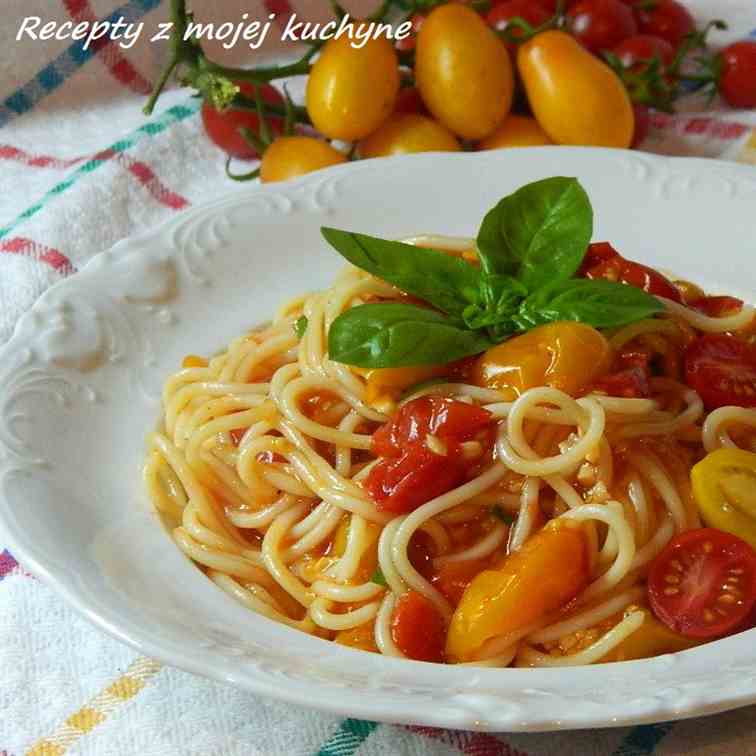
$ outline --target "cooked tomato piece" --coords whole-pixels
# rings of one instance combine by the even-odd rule
[[[688,637],[709,638],[721,636],[741,627],[756,602],[756,553],[745,541],[733,535],[711,528],[703,528],[685,532],[674,538],[652,564],[648,580],[649,600],[655,615],[671,629]]]
[[[238,429],[234,429],[229,432],[230,437],[232,442],[234,446],[239,446],[247,429],[248,428],[240,428]]]
[[[641,367],[632,367],[625,370],[613,373],[601,379],[594,384],[594,390],[604,393],[611,397],[632,398],[648,398],[650,394],[649,375],[648,370]]]
[[[447,444],[447,455],[443,456],[431,450],[422,443],[414,443],[400,456],[381,459],[371,470],[365,482],[365,487],[377,505],[378,510],[400,514],[412,511],[428,501],[460,485],[465,479],[465,464],[457,444]]]
[[[376,456],[389,457],[399,456],[406,450],[407,446],[418,442],[423,443],[429,434],[443,440],[451,439],[459,442],[469,440],[492,422],[492,416],[488,411],[474,405],[438,396],[423,396],[402,406],[394,418],[376,431],[373,436],[372,451]]]
[[[590,245],[581,267],[581,276],[590,279],[604,279],[632,285],[654,295],[664,297],[677,302],[682,301],[679,291],[667,278],[657,271],[645,265],[628,260],[621,255],[607,241]]]
[[[687,384],[700,394],[708,411],[730,405],[745,407],[756,407],[756,347],[736,336],[724,334],[705,334],[690,344],[685,352],[685,376]]]
[[[431,582],[447,599],[455,607],[460,601],[464,592],[476,575],[489,567],[491,559],[487,558],[483,558],[454,562],[447,562],[437,569],[431,578]]]
[[[691,303],[689,306],[698,311],[710,317],[726,317],[737,313],[743,307],[743,301],[734,297],[728,296],[705,296]]]
[[[395,643],[408,658],[420,661],[435,662],[443,662],[446,630],[443,618],[433,604],[418,592],[410,590],[401,595],[396,604],[391,623],[392,637]]]

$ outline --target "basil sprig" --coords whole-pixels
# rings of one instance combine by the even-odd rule
[[[336,251],[356,266],[437,308],[433,309],[395,302],[366,304],[349,309],[334,321],[329,331],[329,357],[336,361],[368,369],[446,363],[483,351],[515,334],[552,321],[573,320],[601,328],[617,327],[652,316],[663,308],[657,299],[639,289],[613,281],[574,279],[585,255],[593,232],[593,211],[586,192],[575,178],[556,177],[529,184],[501,200],[484,218],[477,240],[480,269],[448,253],[332,228],[322,228],[323,236]]]

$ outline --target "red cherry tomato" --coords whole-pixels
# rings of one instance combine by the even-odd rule
[[[579,0],[570,6],[567,16],[570,31],[588,50],[595,52],[611,49],[623,40],[638,33],[638,26],[632,11],[629,7],[618,0]]]
[[[720,55],[721,69],[719,84],[721,94],[731,106],[741,108],[756,108],[756,40],[745,40],[733,44],[724,49]]]
[[[647,34],[639,34],[627,38],[620,42],[612,51],[622,63],[626,67],[634,71],[641,71],[651,60],[658,59],[666,66],[671,64],[675,55],[674,47],[665,39]]]
[[[399,92],[394,110],[396,113],[405,113],[427,115],[428,112],[417,87],[403,87]]]
[[[684,37],[695,30],[695,22],[690,12],[681,4],[675,0],[656,0],[651,7],[642,7],[635,9],[639,24],[641,33],[661,37],[670,43],[674,48],[678,47]]]
[[[414,13],[410,19],[412,25],[410,35],[403,39],[396,41],[395,46],[398,51],[403,52],[410,52],[415,50],[417,35],[426,17],[424,14],[418,13]]]
[[[492,422],[491,414],[486,410],[473,405],[439,396],[423,396],[402,406],[394,418],[375,432],[372,441],[372,451],[376,456],[387,457],[396,457],[403,453],[407,447],[419,442],[423,444],[428,433],[444,441],[451,440],[459,442],[469,440]]]
[[[631,147],[636,148],[643,143],[649,133],[651,124],[651,120],[649,108],[642,104],[634,103],[633,108],[635,116],[635,124],[632,144]]]
[[[420,661],[443,663],[446,634],[445,624],[442,616],[431,602],[418,592],[410,590],[401,595],[396,604],[391,623],[391,630],[393,641],[408,658]]]
[[[728,296],[706,296],[689,304],[690,307],[710,317],[726,317],[737,313],[743,307],[743,301],[734,297]]]
[[[512,19],[519,17],[533,27],[537,27],[543,24],[551,17],[552,13],[539,3],[534,0],[506,0],[493,6],[486,16],[486,23],[498,32],[502,32],[508,28]],[[520,37],[524,33],[522,29],[513,28],[513,36]],[[516,50],[516,44],[507,44],[513,54]]]
[[[719,407],[731,405],[745,407],[756,407],[756,347],[736,336],[725,334],[705,334],[689,345],[685,354],[685,382],[699,393],[706,407],[710,411]]]
[[[650,267],[624,259],[609,243],[603,242],[590,245],[581,269],[581,274],[585,277],[591,279],[605,279],[619,282],[634,286],[654,295],[664,297],[677,302],[681,302],[681,296],[677,288],[664,276]]]
[[[596,382],[593,389],[609,396],[624,398],[650,398],[649,371],[641,367],[632,367],[625,370],[608,375]]]
[[[243,159],[253,159],[258,157],[257,151],[244,139],[240,132],[240,128],[245,127],[258,134],[260,122],[257,114],[252,111],[229,108],[224,111],[218,111],[206,101],[202,104],[201,115],[205,130],[209,138],[219,147],[231,156]],[[284,99],[280,92],[271,85],[265,84],[260,86],[260,92],[263,102],[276,105],[283,105]],[[250,100],[255,100],[255,85],[247,82],[238,82],[241,93]],[[272,131],[276,134],[281,134],[284,119],[277,117],[267,119]]]
[[[652,563],[648,579],[648,592],[651,608],[658,619],[675,631],[689,637],[702,638],[719,637],[738,628],[756,604],[756,554],[746,542],[735,536],[712,528],[703,528],[685,532],[675,537]]]

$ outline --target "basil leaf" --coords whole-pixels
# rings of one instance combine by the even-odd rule
[[[504,510],[500,506],[494,505],[491,511],[491,515],[495,517],[504,523],[509,526],[513,525],[516,521],[517,518],[515,516]]]
[[[372,583],[383,586],[387,586],[388,585],[384,575],[380,567],[377,567],[370,579]]]
[[[327,242],[352,264],[410,294],[417,296],[450,315],[460,318],[467,304],[478,302],[480,285],[480,271],[463,260],[438,250],[421,248],[405,243],[386,240],[358,233],[323,227],[321,231]]]
[[[301,340],[305,333],[308,325],[308,320],[306,316],[302,315],[295,322],[293,327],[297,337]]]
[[[653,296],[634,286],[603,280],[575,279],[543,287],[532,294],[522,303],[515,319],[521,329],[525,330],[544,323],[562,320],[579,321],[598,328],[607,328],[625,325],[651,316],[664,310],[661,303]]]
[[[329,330],[329,356],[331,360],[365,368],[382,368],[447,363],[485,350],[493,345],[485,334],[460,328],[441,313],[413,305],[396,303],[381,303],[357,306],[341,314],[332,324]]]
[[[573,276],[581,264],[592,235],[593,225],[593,213],[589,198],[576,178],[554,177],[526,185],[502,200],[485,216],[477,238],[477,245],[484,273],[514,276],[531,292],[548,283],[563,281]]]

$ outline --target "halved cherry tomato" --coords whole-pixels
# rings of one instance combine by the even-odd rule
[[[632,367],[625,370],[611,374],[600,379],[594,384],[594,390],[612,397],[629,398],[647,398],[651,396],[648,371],[640,367]]]
[[[534,0],[505,0],[494,5],[486,16],[486,22],[499,33],[508,29],[513,18],[520,18],[533,27],[538,27],[548,20],[551,15],[547,9]],[[520,37],[524,34],[523,30],[516,27],[512,29],[513,36]],[[516,44],[509,42],[508,47],[511,53],[516,53]]]
[[[756,108],[756,40],[743,40],[730,45],[723,50],[719,57],[720,65],[719,89],[725,100],[733,107],[749,109]]]
[[[583,277],[591,279],[604,279],[623,283],[634,286],[652,294],[670,299],[679,303],[681,299],[678,289],[667,278],[657,271],[645,265],[628,260],[622,256],[607,242],[590,244],[580,272]]]
[[[510,114],[495,132],[477,144],[477,149],[482,150],[517,147],[551,145],[553,142],[534,118],[520,115]]]
[[[689,304],[690,307],[710,317],[725,317],[736,313],[743,307],[743,301],[734,297],[728,296],[705,296],[696,300]]]
[[[242,159],[253,159],[258,157],[257,151],[241,134],[240,129],[244,127],[258,135],[260,124],[260,120],[256,112],[230,107],[224,111],[216,110],[208,101],[204,101],[201,110],[203,124],[208,137],[219,147],[230,155]],[[284,99],[280,92],[271,85],[263,84],[260,88],[260,96],[264,103],[284,106]],[[251,100],[255,99],[256,85],[248,82],[238,82],[241,94]],[[281,132],[283,125],[283,118],[271,117],[267,119],[273,133],[277,134]]]
[[[371,449],[376,456],[387,457],[396,457],[402,454],[406,448],[419,442],[423,443],[429,434],[435,436],[443,441],[451,440],[460,442],[472,439],[478,432],[488,427],[492,422],[491,413],[477,406],[439,396],[423,396],[402,406],[394,418],[379,428],[373,435]]]
[[[396,401],[404,391],[415,385],[433,379],[451,375],[453,369],[448,365],[426,365],[409,367],[368,369],[360,372],[366,379],[366,400],[372,407],[385,400]]]
[[[339,644],[365,651],[377,653],[379,651],[375,642],[374,635],[374,621],[370,621],[351,629],[339,631],[335,636],[334,641]]]
[[[711,452],[691,469],[691,481],[694,495],[702,517],[706,524],[737,536],[748,542],[752,547],[756,548],[756,454],[739,449],[726,448]]]
[[[528,389],[539,386],[551,386],[572,395],[577,395],[608,370],[611,360],[611,351],[607,340],[596,329],[581,323],[566,321],[539,326],[524,334],[510,339],[488,350],[477,360],[473,374],[473,382],[480,386],[502,391],[507,400],[514,400]]]
[[[517,66],[535,117],[549,136],[558,144],[627,148],[631,145],[634,129],[634,113],[628,92],[619,77],[603,62],[594,56],[569,34],[557,29],[540,33],[520,46],[517,55]]]
[[[695,31],[695,22],[692,15],[685,6],[675,0],[655,0],[647,6],[643,4],[636,8],[636,12],[641,32],[662,38],[669,42],[673,47],[677,48],[685,36],[691,32]]]
[[[415,113],[395,113],[374,132],[359,142],[358,148],[361,158],[368,158],[422,152],[442,151],[447,152],[458,151],[462,148],[453,133],[441,124],[429,117]]]
[[[665,66],[672,63],[675,53],[673,46],[665,39],[648,34],[638,34],[625,39],[615,46],[612,51],[624,66],[635,72],[644,70],[652,60],[657,59]]]
[[[685,382],[699,393],[708,411],[730,405],[745,407],[756,407],[756,347],[736,336],[724,334],[705,334],[689,345],[685,354]]]
[[[754,607],[756,600],[756,553],[745,541],[733,535],[711,528],[703,528],[685,532],[675,537],[653,562],[648,576],[648,594],[651,607],[658,619],[676,632],[695,638],[708,638],[721,636],[738,628]]]
[[[402,407],[394,420],[379,428],[373,436],[372,452],[383,458],[372,467],[364,484],[380,511],[406,513],[464,483],[469,463],[460,452],[459,444],[472,438],[491,424],[492,418],[487,411],[472,405],[440,397],[426,396],[412,401]],[[431,435],[442,449],[430,449],[426,442]]]
[[[277,138],[266,151],[261,161],[260,170],[260,175],[262,183],[281,181],[296,177],[330,166],[346,162],[346,157],[325,141],[313,137],[303,136],[288,136]]]
[[[410,590],[401,595],[396,604],[391,623],[392,638],[397,646],[408,658],[420,661],[443,663],[446,630],[443,618],[433,604],[418,592]]]
[[[629,7],[618,0],[578,0],[569,7],[567,15],[570,32],[588,49],[594,53],[612,48],[623,40],[638,33],[638,27],[633,12]]]
[[[476,576],[465,591],[454,613],[447,638],[446,651],[449,661],[460,662],[471,660],[484,643],[490,639],[509,634],[529,625],[570,602],[588,583],[590,575],[587,542],[581,529],[570,524],[550,524],[526,541],[520,550],[507,557],[499,569],[483,571]]]

